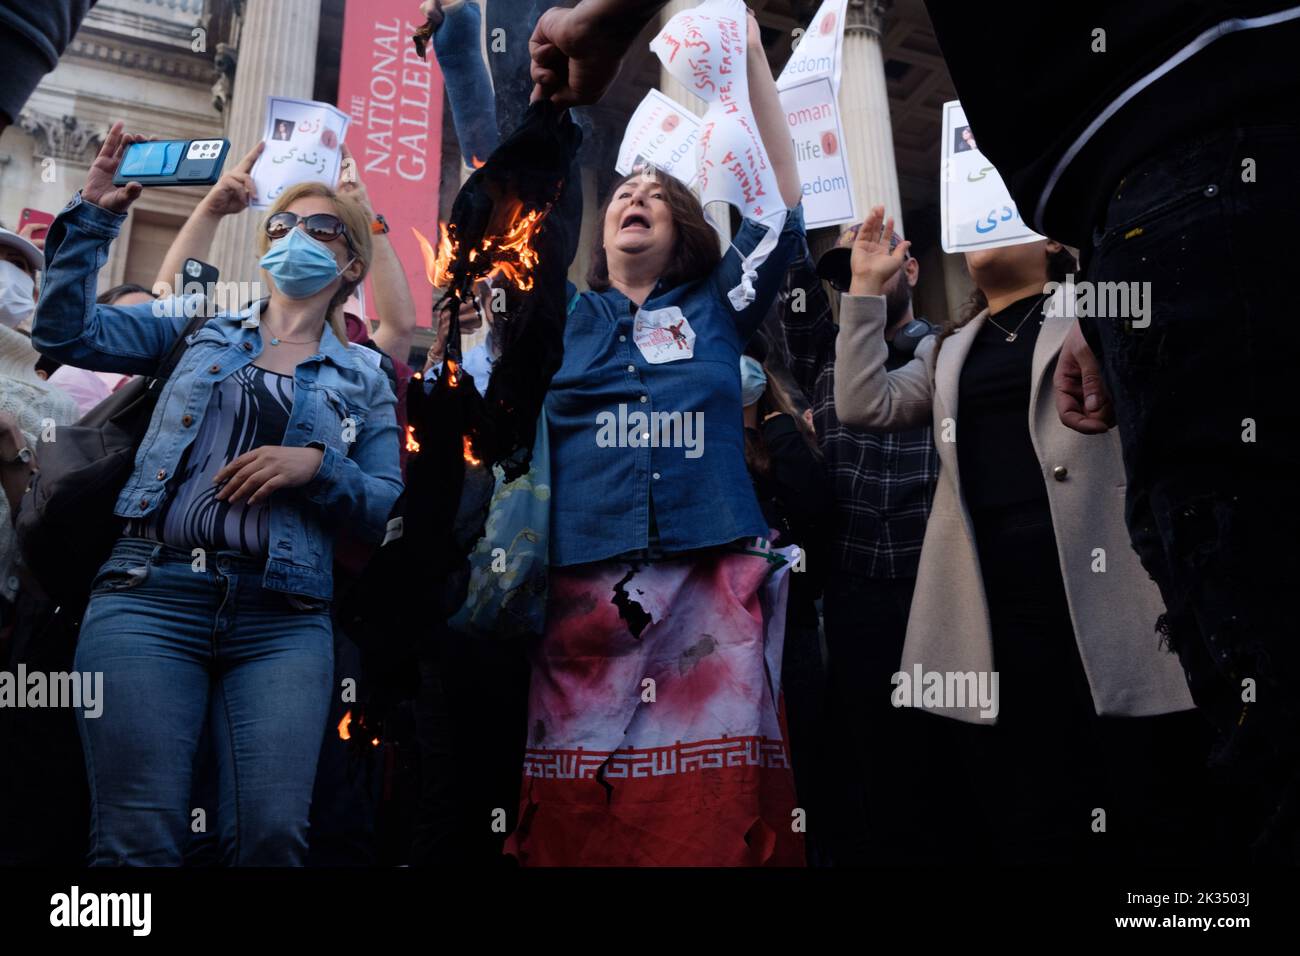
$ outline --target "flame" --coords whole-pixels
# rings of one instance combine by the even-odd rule
[[[338,724],[338,732],[340,739],[346,741],[351,738],[351,734],[349,728],[352,719],[352,715],[349,709]]]
[[[470,162],[470,166],[475,169],[481,168],[484,164],[484,161],[479,159],[477,156],[472,156]]]
[[[413,425],[408,425],[406,430],[405,449],[408,453],[418,453],[420,450],[420,445],[415,436],[415,429]]]
[[[468,464],[477,466],[483,463],[474,456],[471,441],[469,436],[463,436],[463,455],[464,459]]]
[[[484,277],[490,280],[503,278],[522,292],[530,291],[535,283],[532,274],[540,259],[532,244],[535,232],[547,210],[538,209],[519,216],[522,207],[517,205],[508,215],[495,217],[506,221],[505,229],[494,234],[491,229],[478,248],[469,249],[466,260],[473,263],[482,255],[488,255],[494,264]],[[428,280],[435,288],[449,288],[454,282],[451,266],[457,255],[459,248],[452,226],[440,224],[437,248],[417,229],[411,227],[420,247]]]
[[[371,746],[378,747],[380,744],[380,740],[377,736],[371,739]]]
[[[458,373],[458,364],[453,360],[448,359],[445,363],[446,371],[448,378],[448,387],[455,388],[459,386],[460,380]]]

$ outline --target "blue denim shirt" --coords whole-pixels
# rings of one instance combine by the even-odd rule
[[[741,282],[741,256],[750,252],[766,232],[764,226],[746,219],[716,270],[704,279],[667,289],[657,284],[639,310],[642,318],[676,331],[657,333],[668,345],[650,343],[648,355],[637,343],[635,305],[617,290],[581,293],[570,309],[565,330],[563,361],[550,386],[545,405],[551,446],[552,487],[551,562],[557,566],[583,564],[648,548],[652,510],[660,548],[668,552],[692,550],[768,534],[768,528],[754,494],[745,464],[739,362],[743,347],[766,315],[804,233],[802,206],[790,210],[776,246],[758,270],[754,300],[740,312],[731,306],[726,293]],[[693,349],[680,339],[688,328],[694,336]]]
[[[271,497],[269,550],[263,582],[267,589],[322,599],[331,598],[334,535],[343,526],[360,539],[380,541],[392,508],[402,488],[394,394],[373,350],[342,344],[326,324],[319,351],[296,367],[293,408],[282,444],[321,447],[324,456],[317,474],[303,487],[278,491]],[[124,218],[82,199],[79,193],[52,224],[47,238],[45,282],[31,333],[34,346],[57,361],[92,370],[146,375],[154,373],[189,320],[179,299],[122,307],[94,303],[95,280]],[[190,336],[189,347],[161,391],[153,417],[136,455],[134,468],[116,504],[115,513],[125,518],[150,514],[168,495],[168,484],[200,426],[215,385],[259,357],[264,344],[257,324],[243,325],[260,312],[260,302],[243,313],[216,315]]]

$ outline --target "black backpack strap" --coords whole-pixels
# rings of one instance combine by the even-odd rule
[[[150,388],[154,388],[168,381],[188,347],[188,337],[194,333],[206,323],[208,316],[201,313],[193,318],[177,338],[154,376]]]

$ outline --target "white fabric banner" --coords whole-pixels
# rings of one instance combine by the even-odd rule
[[[790,86],[780,91],[781,102],[793,141],[801,184],[806,227],[813,228],[856,221],[857,217],[836,97],[830,77],[822,77]]]
[[[769,228],[766,235],[742,262],[742,282],[728,294],[734,309],[740,310],[753,301],[756,270],[774,247],[787,214],[750,104],[746,68],[746,5],[739,0],[706,0],[697,7],[674,15],[649,45],[672,76],[706,102],[707,108],[702,118],[697,150],[699,168],[698,191],[701,204],[723,200],[737,207],[745,218],[757,220]]]
[[[997,170],[979,150],[973,133],[959,101],[944,103],[942,131],[940,183],[942,248],[948,253],[958,253],[976,249],[995,248],[1031,242],[1044,238],[1029,228],[1022,219],[1015,203]]]
[[[826,78],[831,81],[835,95],[839,93],[842,70],[842,50],[847,0],[825,0],[811,21],[809,27],[798,35],[798,43],[777,80],[778,89],[784,90],[788,87],[813,79]]]
[[[304,182],[322,182],[334,189],[338,181],[341,163],[340,145],[344,140],[351,121],[348,116],[329,104],[270,96],[268,100],[264,136],[265,148],[252,169],[255,191],[251,206],[258,208],[268,208],[287,187]]]
[[[700,120],[691,110],[655,89],[651,89],[634,112],[620,148],[615,169],[621,176],[631,173],[638,162],[651,163],[690,186],[694,184],[698,171],[696,148],[701,126]]]

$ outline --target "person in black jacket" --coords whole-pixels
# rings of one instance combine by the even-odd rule
[[[54,68],[95,0],[47,0],[38,4],[26,0],[0,0],[0,62],[5,63],[5,78],[0,87],[0,134],[13,122],[41,79]]]
[[[740,361],[746,465],[764,518],[777,535],[777,546],[797,545],[803,554],[790,573],[781,679],[799,807],[808,813],[806,848],[809,865],[826,865],[830,843],[825,821],[831,820],[826,771],[830,754],[826,733],[825,678],[818,605],[825,584],[833,518],[832,487],[810,426],[775,371],[767,363],[769,345],[760,333],[750,340]]]
[[[1291,270],[1282,238],[1300,216],[1300,195],[1289,175],[1300,152],[1300,73],[1289,63],[1300,43],[1300,5],[1293,0],[1151,0],[1138,4],[1109,0],[1085,5],[999,4],[995,16],[969,5],[927,2],[940,45],[980,150],[995,164],[1032,228],[1079,246],[1086,276],[1077,299],[1059,300],[1079,317],[1056,368],[1057,407],[1063,423],[1085,433],[1100,433],[1118,422],[1127,478],[1126,518],[1132,542],[1169,608],[1157,625],[1180,656],[1195,701],[1221,732],[1211,761],[1251,804],[1264,795],[1268,811],[1237,810],[1259,859],[1300,860],[1300,651],[1287,592],[1300,573],[1300,517],[1289,502],[1300,453],[1300,427],[1291,393],[1293,357],[1300,342],[1295,322],[1275,304],[1288,300]],[[1015,51],[990,66],[989,49]]]

